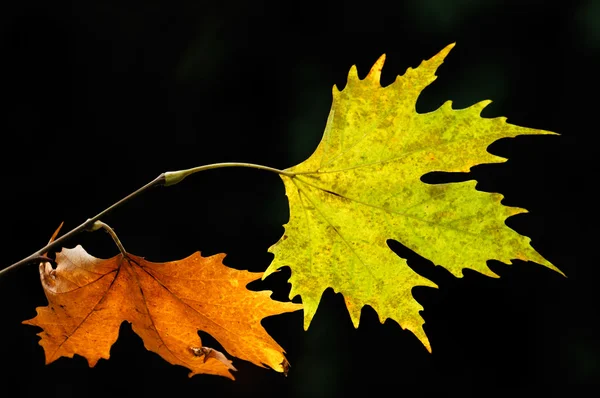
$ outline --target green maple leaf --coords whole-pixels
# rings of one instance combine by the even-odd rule
[[[508,264],[512,259],[533,261],[560,272],[529,245],[530,239],[505,226],[506,218],[527,210],[501,205],[502,195],[475,190],[476,181],[431,185],[419,180],[423,175],[431,171],[466,172],[476,164],[502,162],[506,159],[487,153],[486,148],[497,139],[528,134],[555,134],[551,132],[522,127],[506,123],[506,118],[480,118],[480,112],[491,101],[483,101],[464,109],[452,109],[450,100],[433,112],[422,114],[416,113],[416,101],[422,90],[436,78],[435,71],[455,44],[451,44],[415,69],[410,68],[391,85],[381,88],[380,77],[384,56],[379,59],[365,78],[361,81],[354,66],[350,70],[346,87],[341,91],[333,87],[333,102],[322,140],[314,153],[305,162],[286,170],[296,176],[282,176],[290,206],[290,218],[282,238],[268,250],[275,256],[264,277],[284,266],[291,267],[291,298],[300,294],[304,305],[304,328],[308,328],[324,291],[329,287],[343,294],[353,323],[358,327],[362,306],[369,305],[376,310],[383,323],[388,317],[398,322],[402,328],[411,330],[430,351],[430,345],[422,326],[423,320],[418,312],[423,308],[411,295],[414,286],[436,286],[432,282],[416,273],[388,247],[386,241],[392,238],[459,277],[465,267],[489,276],[496,276],[487,266],[487,260],[494,259]]]

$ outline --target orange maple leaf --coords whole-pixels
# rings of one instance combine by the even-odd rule
[[[265,317],[301,309],[302,305],[289,302],[281,302],[270,299],[270,291],[249,291],[245,287],[249,282],[261,278],[262,274],[228,268],[222,263],[225,253],[202,258],[199,251],[182,260],[157,264],[125,252],[109,259],[94,258],[79,245],[73,249],[64,249],[56,255],[56,270],[47,261],[39,266],[41,280],[49,305],[37,308],[37,316],[22,323],[42,327],[40,345],[44,348],[47,365],[62,356],[73,358],[74,353],[85,357],[92,368],[100,358],[109,359],[111,346],[117,341],[120,324],[124,321],[131,322],[133,331],[141,337],[147,349],[158,354],[170,363],[185,366],[191,370],[189,376],[205,373],[234,378],[230,372],[235,369],[223,353],[202,345],[198,330],[205,331],[217,339],[229,354],[263,367],[267,365],[279,372],[286,372],[289,366],[282,349],[259,323]]]

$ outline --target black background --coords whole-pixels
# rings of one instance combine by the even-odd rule
[[[234,358],[236,382],[206,374],[187,379],[187,369],[169,364],[146,349],[125,323],[110,356],[91,370],[83,358],[61,359],[46,367],[35,327],[20,324],[35,315],[35,307],[46,304],[34,264],[0,277],[0,396],[197,396],[209,394],[248,396],[336,397],[363,389],[373,395],[405,396],[415,391],[481,394],[505,389],[518,393],[550,391],[560,386],[597,383],[600,378],[600,346],[596,260],[591,255],[597,245],[593,188],[598,176],[590,170],[597,156],[597,76],[600,46],[600,3],[596,2],[427,0],[387,2],[294,2],[114,1],[50,2],[34,1],[5,3],[0,14],[1,171],[2,269],[42,247],[62,220],[67,231],[165,171],[224,161],[244,161],[285,169],[306,159],[318,145],[330,106],[332,84],[343,88],[350,65],[356,64],[361,78],[383,52],[388,56],[382,79],[384,85],[453,42],[457,44],[438,71],[438,79],[422,93],[416,108],[420,112],[433,111],[449,98],[458,109],[487,98],[494,101],[482,114],[487,117],[506,116],[510,123],[558,132],[562,135],[500,139],[489,151],[510,158],[505,164],[474,167],[470,177],[479,179],[478,189],[505,194],[504,204],[528,208],[530,213],[509,218],[507,224],[532,239],[533,247],[567,274],[567,279],[534,263],[489,264],[502,277],[494,280],[469,271],[459,280],[399,245],[390,243],[417,271],[439,283],[440,289],[416,288],[413,293],[422,305],[433,352],[429,354],[413,335],[389,320],[381,325],[371,307],[364,308],[360,328],[353,329],[341,296],[327,290],[309,331],[303,331],[301,311],[266,319],[263,326],[285,348],[292,367],[288,377]],[[153,190],[104,217],[130,252],[154,261],[176,260],[199,250],[204,255],[226,252],[226,266],[262,272],[273,258],[266,249],[280,238],[289,213],[282,183],[275,174],[247,169],[223,169],[198,174],[175,186]],[[118,253],[106,233],[81,234],[67,246],[81,245],[98,258]],[[287,300],[289,269],[251,285],[252,289],[273,289],[275,299]]]

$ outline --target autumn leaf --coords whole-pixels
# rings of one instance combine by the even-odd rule
[[[78,354],[85,357],[92,368],[102,358],[109,359],[111,346],[117,341],[120,324],[125,320],[131,323],[133,331],[141,337],[147,349],[158,354],[170,363],[187,367],[190,371],[189,376],[202,373],[219,375],[234,379],[229,370],[236,370],[223,353],[202,345],[198,330],[205,331],[218,340],[229,354],[263,367],[267,365],[279,372],[287,372],[288,364],[282,349],[260,325],[262,318],[300,309],[302,305],[271,300],[269,291],[249,291],[245,287],[248,283],[261,277],[261,273],[234,270],[223,265],[224,253],[202,258],[199,252],[181,260],[163,263],[155,263],[125,252],[109,259],[94,258],[79,245],[73,249],[64,249],[56,255],[56,270],[48,263],[40,263],[40,276],[49,305],[37,308],[37,316],[23,323],[42,327],[40,344],[45,350],[46,363],[50,363],[63,356],[68,357]]]
[[[369,305],[376,310],[382,323],[389,317],[414,333],[427,348],[431,350],[419,311],[423,308],[411,295],[414,286],[436,287],[434,283],[412,271],[405,260],[392,253],[385,241],[392,238],[460,278],[463,269],[468,268],[489,276],[496,276],[485,263],[492,259],[508,263],[513,259],[530,260],[560,272],[529,245],[530,239],[505,226],[505,219],[526,210],[501,205],[502,195],[475,190],[476,181],[431,185],[419,179],[431,171],[468,172],[472,166],[483,163],[498,163],[506,160],[485,151],[488,145],[500,138],[528,134],[554,134],[548,131],[526,128],[506,123],[506,118],[482,118],[479,113],[491,101],[483,101],[464,109],[453,109],[450,100],[433,112],[422,114],[416,113],[416,101],[423,89],[436,79],[435,72],[455,44],[451,44],[415,69],[410,68],[391,85],[381,88],[380,77],[385,57],[381,57],[362,81],[358,77],[356,67],[351,68],[345,88],[340,92],[334,85],[332,106],[322,140],[313,154],[301,164],[286,170],[287,175],[282,175],[290,208],[290,218],[282,238],[268,250],[276,256],[263,277],[286,265],[292,270],[290,298],[300,294],[304,305],[304,325],[307,329],[315,313],[323,291],[330,287],[343,294],[353,323],[358,327],[362,306]]]

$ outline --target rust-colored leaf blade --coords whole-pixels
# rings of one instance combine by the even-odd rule
[[[141,337],[147,349],[158,354],[170,363],[188,367],[190,376],[203,373],[219,375],[234,379],[230,371],[236,369],[225,354],[203,345],[197,331],[205,331],[218,340],[229,354],[263,367],[267,365],[277,371],[286,372],[286,362],[282,349],[259,323],[265,317],[298,310],[302,305],[271,300],[269,291],[253,292],[244,288],[248,283],[261,277],[263,273],[253,273],[227,268],[222,262],[224,254],[204,257],[196,253],[182,260],[156,264],[138,256],[121,254],[109,259],[98,259],[88,254],[80,245],[73,249],[65,249],[56,255],[57,269],[52,269],[49,264],[40,268],[40,275],[49,306],[38,308],[36,317],[23,323],[41,327],[43,331],[39,333],[46,357],[46,363],[50,363],[62,356],[71,357],[76,353],[86,358],[91,367],[101,358],[109,359],[111,346],[117,340],[120,324],[124,321],[130,322],[135,333]]]

